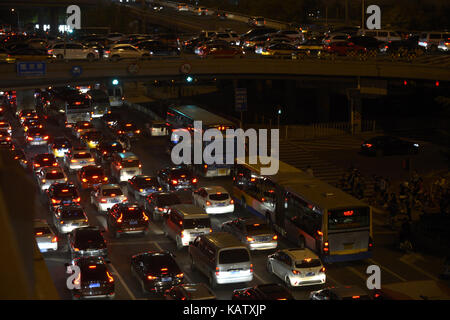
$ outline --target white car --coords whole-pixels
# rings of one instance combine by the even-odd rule
[[[105,212],[113,206],[118,203],[123,203],[128,201],[127,197],[123,193],[121,187],[117,184],[106,184],[100,186],[95,190],[91,192],[91,196],[90,197],[92,205],[96,207],[99,212]]]
[[[331,33],[324,37],[322,41],[323,44],[328,45],[334,43],[334,42],[345,41],[349,39],[349,35],[345,33]]]
[[[438,46],[438,50],[444,52],[449,52],[450,48],[450,38],[447,39],[442,41],[441,41]]]
[[[63,205],[55,208],[53,216],[53,222],[59,233],[64,234],[72,232],[75,228],[87,227],[89,226],[88,219],[82,207],[78,204],[76,204],[67,206]]]
[[[3,130],[7,131],[10,136],[12,133],[12,129],[11,125],[8,121],[4,120],[0,120],[0,130]]]
[[[104,50],[103,56],[105,59],[109,59],[112,61],[117,61],[121,59],[139,59],[143,58],[147,54],[134,46],[130,44],[117,44],[109,47],[108,49]]]
[[[80,169],[85,166],[94,165],[95,165],[95,160],[93,156],[89,150],[75,150],[73,151],[65,154],[64,160],[65,166],[68,169],[69,173]]]
[[[43,191],[47,190],[50,186],[51,184],[56,183],[62,183],[67,182],[68,179],[66,175],[63,170],[59,167],[45,167],[40,169],[36,172],[36,176],[38,184],[41,190]]]
[[[213,186],[209,187],[202,187],[192,192],[193,199],[193,203],[198,206],[205,209],[208,214],[219,214],[230,213],[234,212],[234,201],[226,189],[220,186]]]
[[[58,238],[51,229],[46,220],[39,219],[35,219],[33,222],[34,231],[35,237],[38,247],[41,252],[53,251],[57,251],[58,247]]]
[[[308,248],[293,248],[280,250],[271,255],[268,256],[267,265],[268,272],[275,275],[285,282],[288,287],[293,287],[324,284],[326,280],[325,268],[317,255]]]
[[[238,34],[235,32],[217,32],[212,39],[223,40],[233,45],[236,44],[237,46],[240,42],[240,39]]]
[[[93,61],[99,59],[99,54],[98,50],[85,46],[79,43],[55,43],[48,51],[48,53],[54,55],[57,59],[62,60],[76,60],[80,59],[84,60],[85,59],[89,61]]]

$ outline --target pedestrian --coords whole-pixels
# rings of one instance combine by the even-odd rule
[[[306,173],[312,177],[314,177],[313,170],[311,166],[309,164],[306,169]]]

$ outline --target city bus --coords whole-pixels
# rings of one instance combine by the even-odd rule
[[[216,115],[206,110],[195,105],[184,105],[180,106],[171,106],[168,108],[166,121],[170,128],[172,133],[174,129],[183,129],[188,130],[193,134],[194,121],[202,121],[202,129],[205,130],[214,128],[220,130],[223,134],[223,143],[224,147],[223,156],[223,164],[207,164],[205,163],[193,165],[195,172],[206,177],[229,176],[234,165],[225,163],[227,152],[233,152],[236,150],[226,150],[227,138],[225,131],[228,129],[235,129],[235,125],[232,121]],[[178,138],[175,134],[170,136],[172,146],[178,142]],[[211,142],[203,142],[203,148],[204,148]]]
[[[280,161],[278,174],[268,176],[260,174],[261,164],[250,164],[242,158],[237,158],[233,176],[233,196],[235,203],[239,204],[254,214],[266,219],[277,232],[300,247],[307,247],[319,254],[325,263],[366,259],[372,256],[373,241],[372,232],[372,212],[371,207],[346,193],[294,167]]]

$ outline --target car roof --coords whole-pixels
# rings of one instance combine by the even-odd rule
[[[104,184],[100,186],[101,191],[102,190],[107,189],[117,189],[117,188],[121,189],[120,185],[118,184]]]
[[[283,252],[287,254],[291,257],[293,261],[300,261],[309,258],[317,259],[319,257],[313,252],[307,248],[293,248],[291,249],[286,249],[280,250]]]
[[[228,193],[228,192],[224,187],[220,186],[207,186],[202,188],[209,194],[217,193],[219,192],[224,193]]]
[[[129,159],[131,158],[138,159],[138,158],[134,153],[130,152],[125,152],[123,153],[118,153],[118,155],[119,155],[121,159]]]
[[[176,210],[182,214],[183,214],[184,218],[192,219],[199,218],[205,218],[209,217],[204,209],[194,205],[190,204],[180,204],[176,205],[173,205],[171,208]]]

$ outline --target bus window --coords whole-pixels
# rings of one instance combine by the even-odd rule
[[[322,229],[322,216],[319,212],[315,211],[311,208],[312,206],[302,199],[291,194],[290,193],[287,197],[286,217],[291,219],[291,222],[293,217],[298,217],[295,219],[295,224],[305,232],[313,237],[317,232],[317,231]]]
[[[334,210],[329,210],[328,217],[328,230],[355,228],[368,227],[370,218],[369,215],[369,207],[364,207],[362,208],[357,208]]]

